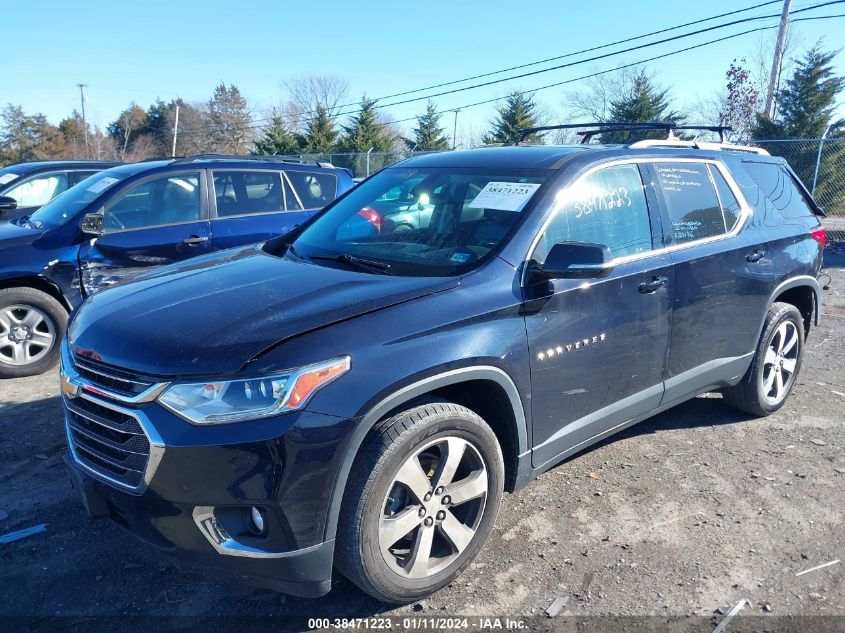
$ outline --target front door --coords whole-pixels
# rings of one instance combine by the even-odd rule
[[[558,210],[543,232],[531,258],[541,265],[553,245],[567,240],[607,244],[616,263],[609,276],[598,279],[564,279],[525,285],[526,321],[531,367],[533,436],[533,466],[539,466],[575,449],[591,438],[655,409],[660,404],[669,334],[673,280],[672,264],[668,257],[653,251],[661,231],[656,213],[651,213],[639,167],[632,162],[598,169],[571,184],[561,196]]]
[[[200,171],[157,175],[133,185],[108,203],[104,210],[104,227],[103,234],[82,243],[79,254],[82,286],[87,295],[102,288],[133,277],[157,267],[211,252],[211,243],[204,182]]]

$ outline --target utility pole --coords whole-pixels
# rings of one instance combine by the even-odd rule
[[[765,113],[772,120],[775,114],[775,98],[778,86],[787,33],[791,0],[784,0],[784,5],[780,21],[774,53],[773,61],[767,95]]]
[[[85,105],[84,88],[88,87],[87,84],[80,83],[76,84],[80,91],[81,109],[82,120],[85,146],[86,150],[86,158],[90,157],[89,156],[89,143],[86,119],[85,109]]]
[[[460,111],[460,109],[456,109],[454,112],[454,116],[453,139],[453,145],[452,149],[455,150],[456,148],[456,142],[457,124],[458,114]]]
[[[178,131],[179,111],[179,105],[177,102],[175,112],[175,118],[173,134],[172,151],[172,157],[176,157],[176,148]]]

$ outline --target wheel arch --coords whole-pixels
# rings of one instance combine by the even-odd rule
[[[780,283],[771,294],[766,311],[776,302],[784,302],[795,306],[801,313],[804,319],[805,335],[809,333],[810,325],[819,326],[821,319],[821,289],[817,279],[808,275],[804,275],[788,279]],[[762,325],[760,331],[762,332]]]
[[[340,511],[350,471],[366,437],[377,423],[398,409],[425,396],[449,400],[472,409],[488,422],[499,440],[505,460],[506,472],[506,489],[513,490],[527,478],[529,448],[526,416],[519,393],[512,379],[501,369],[491,366],[471,366],[439,373],[397,389],[368,409],[353,432],[344,450],[344,455],[338,469],[329,505],[326,527],[325,541],[335,538]],[[492,420],[485,417],[484,413],[490,414],[498,406],[504,406],[505,415]]]
[[[69,312],[73,309],[57,285],[42,277],[35,275],[30,276],[12,277],[0,279],[0,289],[19,288],[31,288],[42,291],[55,299]]]

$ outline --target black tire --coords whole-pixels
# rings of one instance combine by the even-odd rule
[[[409,408],[379,423],[366,439],[354,464],[345,492],[338,529],[335,560],[337,568],[358,587],[381,601],[403,604],[418,600],[447,585],[472,562],[488,537],[500,506],[503,492],[504,470],[502,454],[496,436],[483,419],[466,407],[443,401],[433,401]],[[486,499],[477,499],[453,506],[455,514],[449,513],[449,520],[476,503],[475,517],[468,520],[475,525],[475,532],[463,550],[455,548],[446,537],[439,506],[425,517],[424,521],[437,520],[430,528],[435,543],[454,548],[443,560],[441,570],[436,563],[424,579],[402,576],[398,561],[395,569],[388,561],[379,544],[381,522],[396,493],[399,469],[413,459],[425,463],[425,457],[414,454],[422,448],[432,452],[447,439],[468,442],[463,459],[481,458],[486,469]],[[436,494],[432,483],[431,502],[449,504],[448,486]],[[415,543],[423,527],[422,523],[405,536]],[[484,471],[459,470],[455,477],[463,477],[462,473],[477,474]],[[422,505],[412,493],[407,493],[410,500]],[[431,464],[434,480],[440,472]],[[461,469],[467,468],[467,462],[461,461]],[[441,460],[445,463],[444,453],[440,453]],[[456,484],[469,480],[461,479]]]
[[[15,306],[31,307],[39,311],[48,322],[43,326],[53,333],[53,342],[43,353],[39,351],[38,356],[34,361],[23,364],[13,364],[11,342],[4,326],[0,323],[0,378],[15,378],[41,374],[58,364],[60,352],[60,343],[65,332],[67,324],[68,312],[60,302],[50,295],[37,289],[25,287],[0,289],[0,314],[5,309]]]
[[[805,334],[803,316],[795,306],[785,303],[774,303],[769,309],[753,361],[745,376],[737,385],[722,390],[725,399],[731,406],[741,411],[762,417],[772,414],[783,406],[799,374],[803,358]],[[794,369],[783,383],[783,393],[773,400],[767,395],[773,392],[765,388],[765,378],[772,371],[778,371],[772,364],[766,362],[766,355],[773,345],[778,346],[779,330],[784,323],[788,323],[787,328],[793,328],[797,337]],[[776,357],[776,365],[792,359],[783,359]]]

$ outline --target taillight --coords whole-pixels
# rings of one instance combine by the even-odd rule
[[[376,232],[380,234],[381,228],[382,219],[378,212],[373,209],[369,207],[363,207],[357,214],[362,217],[375,227]]]
[[[810,232],[810,236],[819,243],[822,249],[824,249],[826,244],[826,231],[823,227],[819,227]]]

